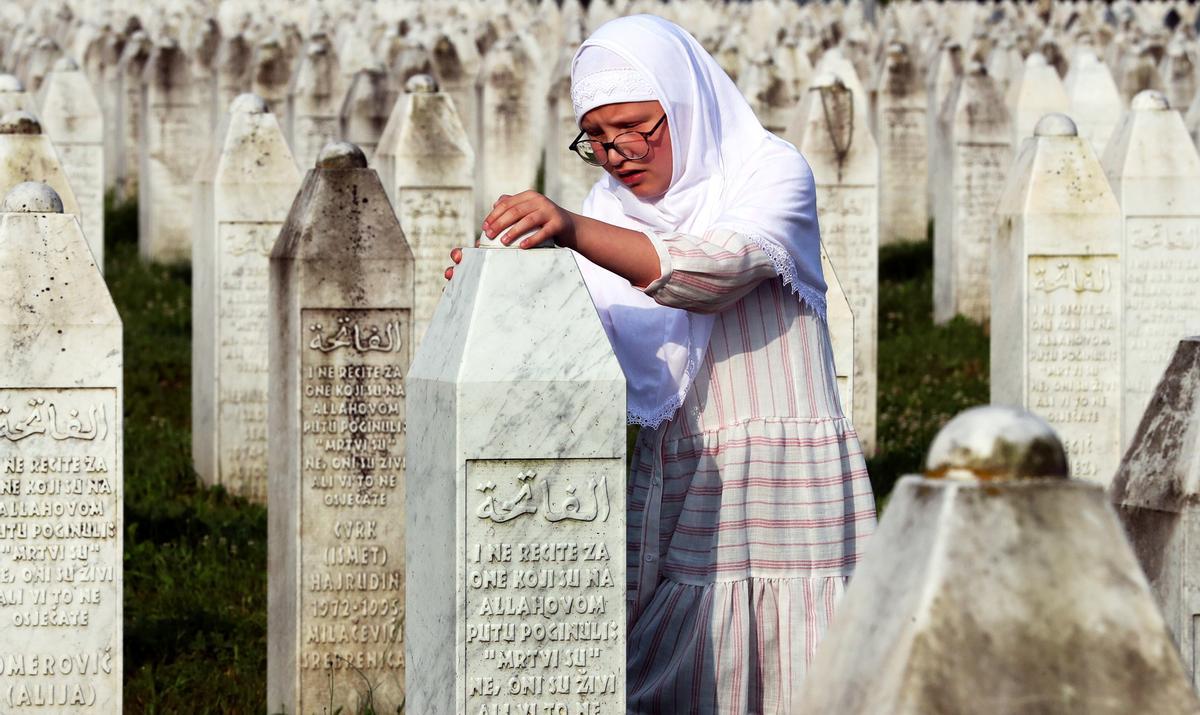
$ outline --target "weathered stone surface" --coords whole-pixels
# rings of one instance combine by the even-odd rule
[[[836,75],[818,75],[803,101],[788,134],[812,167],[820,213],[822,241],[838,274],[854,313],[855,347],[853,399],[854,424],[866,453],[874,453],[876,421],[879,206],[879,173],[878,150],[867,127],[865,102]]]
[[[1122,390],[1122,447],[1128,446],[1152,393],[1180,338],[1200,332],[1200,314],[1195,305],[1196,287],[1200,280],[1200,209],[1194,201],[1200,189],[1200,159],[1178,112],[1171,109],[1165,96],[1150,90],[1138,95],[1113,136],[1109,149],[1104,156],[1104,170],[1122,208],[1124,241],[1121,248],[1123,285]]]
[[[36,114],[37,110],[32,99],[18,78],[12,75],[2,74],[0,78],[0,114],[6,114],[12,111],[24,111]]]
[[[207,160],[197,172],[194,205],[192,385],[192,454],[196,472],[205,484],[224,486],[229,492],[264,504],[267,499],[267,416],[268,364],[265,337],[271,331],[268,304],[268,257],[302,180],[281,131],[261,98],[244,94],[234,102]]]
[[[0,356],[6,369],[0,400],[0,505],[4,517],[0,572],[6,574],[0,606],[0,633],[5,649],[6,681],[0,696],[0,708],[6,712],[49,711],[38,706],[55,702],[54,712],[103,715],[122,712],[123,452],[122,324],[75,217],[64,213],[51,188],[36,182],[15,187],[0,207],[0,262],[7,278],[0,283]]]
[[[998,205],[991,263],[991,401],[995,404],[1021,405],[1045,419],[1061,434],[1070,455],[1072,476],[1107,486],[1120,459],[1121,291],[1122,280],[1120,208],[1088,143],[1078,136],[1073,122],[1064,115],[1047,115],[1023,144]]]
[[[1069,104],[1068,114],[1075,120],[1080,135],[1089,140],[1096,154],[1103,154],[1113,131],[1120,120],[1125,108],[1124,103],[1108,68],[1090,48],[1076,52],[1069,72],[1064,82]]]
[[[405,95],[398,101],[379,153],[379,170],[414,254],[415,264],[414,340],[419,343],[424,335],[445,286],[444,270],[451,248],[470,245],[475,233],[473,190],[475,157],[466,131],[460,121],[450,96],[439,91],[433,79],[427,75],[416,75],[408,81]]]
[[[81,219],[80,207],[63,166],[49,138],[42,133],[40,123],[28,112],[16,111],[0,116],[0,195],[6,194],[20,183],[33,181],[40,182],[50,187],[60,197],[66,213]],[[85,235],[85,240],[94,257],[103,256],[103,243],[102,236],[94,238]]]
[[[1140,568],[1099,486],[1062,478],[1062,445],[1055,444],[1059,459],[1037,458],[1049,430],[1006,408],[988,407],[967,412],[949,423],[931,447],[926,475],[902,478],[805,680],[805,689],[789,712],[888,715],[954,715],[1008,712],[1069,713],[1196,713],[1200,711]],[[1020,469],[1021,464],[1049,469]]]
[[[141,143],[139,133],[143,123],[142,97],[145,68],[150,56],[152,45],[148,36],[139,30],[131,36],[124,47],[119,64],[116,109],[116,125],[111,129],[117,133],[116,141],[115,179],[118,199],[128,199],[138,195],[137,187],[140,164],[139,156]]]
[[[478,154],[479,192],[476,197],[476,212],[481,220],[486,213],[485,209],[502,194],[513,194],[535,187],[538,166],[543,148],[542,136],[538,127],[544,120],[543,96],[535,97],[530,76],[534,69],[533,61],[520,37],[515,35],[501,43],[485,56],[480,78],[481,150]]]
[[[593,186],[604,174],[604,169],[585,163],[578,155],[566,148],[580,133],[570,96],[570,64],[574,54],[574,48],[566,48],[560,56],[557,71],[557,81],[552,84],[547,103],[549,112],[545,166],[545,195],[568,211],[581,212],[583,202]]]
[[[290,70],[289,59],[278,37],[268,37],[257,44],[255,48],[251,84],[251,92],[265,100],[291,146],[290,130],[291,122],[289,111],[288,93],[290,80]]]
[[[208,145],[207,106],[200,105],[187,57],[176,43],[169,41],[154,48],[145,68],[139,141],[138,203],[139,253],[145,260],[168,263],[189,261],[191,257],[192,180]]]
[[[929,178],[927,116],[928,104],[922,79],[906,45],[893,42],[887,49],[875,90],[876,131],[880,165],[880,245],[907,240],[921,240],[926,236],[929,219],[926,197]]]
[[[371,162],[380,139],[396,101],[397,95],[383,66],[377,64],[361,69],[353,75],[340,111],[340,134],[347,141],[359,146]]]
[[[326,144],[339,138],[340,132],[339,114],[346,91],[346,84],[340,70],[337,56],[328,37],[321,32],[311,38],[289,90],[289,103],[288,116],[291,123],[286,133],[299,166],[313,166],[321,150]]]
[[[943,324],[959,314],[982,323],[990,318],[989,285],[989,264],[993,214],[1013,156],[1011,123],[999,90],[981,65],[976,62],[970,65],[947,100],[939,121],[944,155],[931,172],[936,187],[934,250],[934,321]]]
[[[103,271],[104,223],[104,119],[100,106],[87,78],[72,60],[60,60],[44,80],[39,98],[41,107],[40,118],[44,130],[53,143],[76,198],[81,224],[98,266]]]
[[[625,473],[625,381],[570,252],[562,249],[467,248],[416,356],[410,377],[407,536],[407,613],[408,711],[432,714],[505,711],[530,702],[537,711],[625,714],[625,490],[618,486]],[[511,691],[511,663],[536,649],[545,667],[526,674],[533,696]]]
[[[1057,72],[1040,53],[1032,53],[1026,58],[1019,74],[1013,78],[1006,97],[1013,133],[1013,146],[1017,147],[1027,137],[1032,136],[1034,127],[1043,116],[1052,113],[1066,113],[1069,109],[1069,101],[1061,80]]]
[[[826,283],[827,320],[833,356],[837,386],[843,414],[853,422],[854,394],[854,356],[855,352],[854,329],[854,316],[852,308],[823,244],[821,251],[822,270]]]
[[[405,379],[411,355],[412,255],[379,180],[356,146],[336,143],[321,150],[316,168],[308,173],[271,254],[270,277],[269,474],[268,711],[306,714],[332,705],[356,713],[370,701],[378,712],[395,712],[405,698],[405,578]]]

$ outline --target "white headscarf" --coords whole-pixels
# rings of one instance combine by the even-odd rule
[[[658,99],[667,116],[673,155],[672,178],[667,192],[655,201],[643,201],[608,173],[596,183],[583,204],[583,214],[618,226],[646,232],[681,232],[699,236],[719,226],[743,234],[765,251],[784,282],[824,320],[826,288],[821,269],[814,183],[808,164],[793,146],[766,131],[730,78],[692,36],[673,23],[651,15],[633,15],[606,22],[585,41],[572,62],[572,95],[577,121],[591,109],[607,104]],[[577,255],[578,264],[628,382],[628,420],[652,428],[672,417],[684,400],[706,352],[716,317],[660,305],[620,277]]]

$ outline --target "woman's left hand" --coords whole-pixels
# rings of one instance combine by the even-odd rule
[[[483,230],[490,239],[511,228],[501,242],[508,246],[520,236],[534,229],[539,229],[519,243],[520,248],[531,248],[551,239],[562,246],[573,246],[575,241],[575,216],[557,205],[542,194],[529,190],[512,196],[503,195],[495,202],[491,211],[483,222]]]

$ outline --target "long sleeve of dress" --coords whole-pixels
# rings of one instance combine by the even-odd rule
[[[660,277],[643,289],[644,293],[660,304],[700,313],[719,313],[734,304],[764,280],[775,277],[776,273],[770,258],[759,246],[742,234],[728,229],[717,228],[699,236],[677,233],[647,232],[660,260]]]

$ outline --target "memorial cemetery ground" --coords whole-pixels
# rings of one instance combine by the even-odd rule
[[[266,690],[266,589],[267,583],[266,510],[258,505],[198,484],[190,463],[191,270],[148,264],[138,259],[136,205],[107,206],[106,277],[125,325],[126,403],[125,699],[127,711],[147,713],[261,713]],[[868,466],[881,505],[898,477],[917,469],[935,433],[949,418],[966,407],[988,402],[988,343],[983,328],[960,317],[941,327],[932,323],[932,248],[927,240],[883,247],[880,257],[879,362],[879,448]]]

